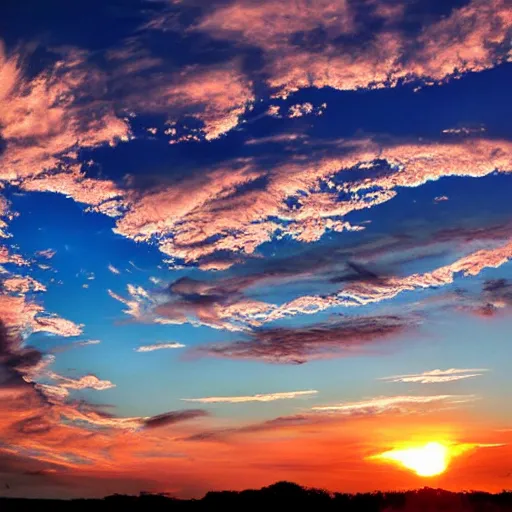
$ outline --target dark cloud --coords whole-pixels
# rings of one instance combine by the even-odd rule
[[[144,420],[143,425],[147,428],[151,429],[164,427],[185,421],[208,416],[208,412],[200,409],[188,409],[190,410],[173,411],[154,416]]]
[[[259,360],[272,363],[289,364],[302,364],[313,359],[328,357],[344,357],[356,354],[360,354],[371,344],[405,332],[416,327],[418,319],[410,317],[388,316],[369,316],[365,317],[349,317],[334,323],[316,324],[307,327],[291,328],[265,328],[255,329],[249,336],[249,340],[239,340],[234,342],[210,344],[193,349],[193,354],[234,359],[240,359]]]
[[[222,441],[233,435],[242,434],[248,434],[269,431],[273,431],[277,429],[284,429],[292,427],[317,423],[330,419],[326,416],[318,414],[298,414],[296,415],[282,416],[265,421],[233,428],[228,428],[199,432],[184,438],[185,441]]]
[[[512,306],[512,283],[509,279],[498,279],[486,280],[483,285],[481,296],[479,300],[480,304],[474,307],[473,310],[477,315],[490,317],[496,315],[499,311]]]
[[[43,359],[43,354],[34,348],[21,346],[22,341],[18,334],[10,332],[1,319],[0,321],[0,395],[4,395],[11,398],[15,397],[29,399],[39,398],[43,402],[45,401],[42,395],[34,388],[33,384],[23,378],[33,370],[36,369]]]
[[[31,435],[43,434],[48,432],[52,429],[52,424],[48,420],[48,418],[43,415],[37,415],[18,422],[13,425],[13,428],[22,434]]]

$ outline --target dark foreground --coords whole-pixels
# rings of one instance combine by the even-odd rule
[[[9,498],[0,498],[0,512],[11,511],[49,510],[53,512],[86,510],[94,512],[120,510],[124,512],[128,510],[145,511],[213,511],[234,510],[238,511],[255,510],[291,510],[304,509],[314,511],[367,512],[438,512],[493,512],[512,511],[512,491],[505,491],[499,494],[490,494],[482,492],[454,493],[438,489],[425,488],[417,491],[356,494],[329,493],[319,489],[304,488],[293,483],[281,482],[258,490],[209,492],[200,500],[183,500],[160,494],[142,493],[138,496],[114,495],[102,499],[72,500],[36,500]]]

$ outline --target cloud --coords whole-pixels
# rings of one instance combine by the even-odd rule
[[[316,394],[319,392],[315,390],[308,390],[304,391],[298,391],[251,395],[247,396],[235,396],[192,398],[184,398],[180,400],[191,402],[195,402],[207,404],[212,403],[235,403],[258,402],[268,402],[286,399],[291,399]]]
[[[428,83],[435,83],[466,72],[474,72],[490,68],[509,59],[508,34],[512,25],[505,0],[474,0],[461,7],[453,9],[445,18],[431,21],[414,33],[408,27],[408,7],[406,2],[396,2],[392,7],[382,2],[366,2],[364,16],[350,2],[317,1],[313,4],[303,1],[286,0],[282,2],[242,0],[219,6],[206,12],[195,28],[213,37],[259,48],[263,53],[265,61],[264,70],[268,78],[267,82],[281,97],[308,87],[330,87],[341,90],[393,87],[400,83],[418,80]]]
[[[444,370],[437,369],[415,374],[398,375],[379,379],[390,382],[415,383],[426,384],[450,382],[482,376],[484,372],[489,371],[486,369],[458,369],[452,368]]]
[[[189,410],[173,411],[144,419],[143,424],[145,428],[152,429],[166,427],[184,421],[186,421],[208,416],[207,412],[201,409],[187,409]]]
[[[133,350],[137,352],[150,352],[158,350],[167,349],[171,349],[184,348],[186,345],[176,342],[169,342],[165,343],[159,343],[147,345],[142,345]]]
[[[108,294],[113,298],[124,304],[129,308],[123,311],[128,315],[138,319],[142,319],[146,310],[154,303],[146,290],[139,286],[128,284],[127,289],[132,299],[126,299],[108,289]]]
[[[348,317],[343,320],[329,324],[314,324],[308,327],[296,328],[260,328],[248,333],[248,341],[242,340],[225,343],[216,343],[197,347],[192,350],[192,354],[234,359],[260,360],[264,362],[286,364],[301,364],[313,359],[333,357],[347,357],[353,355],[360,355],[371,348],[372,344],[404,333],[417,326],[417,319],[405,317],[391,316]]]
[[[228,39],[241,40],[267,50],[278,50],[287,45],[289,40],[295,33],[312,31],[320,26],[334,35],[352,33],[354,29],[354,20],[347,2],[333,2],[329,0],[319,0],[312,5],[302,0],[295,2],[288,0],[281,2],[271,0],[256,3],[249,1],[233,2],[208,12],[197,26],[196,30],[204,31],[220,39]]]
[[[51,333],[56,335],[68,337],[69,336],[79,336],[82,332],[83,325],[78,325],[72,321],[55,316],[37,316],[32,326],[33,332],[37,332],[39,331]]]
[[[458,225],[434,230],[428,224],[408,234],[361,238],[359,242],[325,250],[324,246],[307,248],[300,253],[300,259],[295,256],[252,261],[246,273],[202,279],[181,278],[171,283],[167,289],[148,291],[140,287],[128,286],[129,298],[113,296],[130,307],[124,311],[138,321],[175,324],[189,323],[234,331],[240,331],[260,327],[266,323],[300,314],[310,314],[336,307],[355,307],[391,299],[404,292],[449,285],[457,278],[477,275],[485,268],[498,267],[508,261],[512,228],[508,223],[473,225]],[[338,289],[329,294],[300,296],[280,305],[264,302],[254,292],[269,285],[283,287],[300,282]],[[403,266],[410,262],[443,254],[445,260],[453,252],[454,262],[421,274],[403,275]]]
[[[312,407],[312,411],[328,412],[333,412],[350,415],[367,414],[379,414],[391,411],[404,411],[408,412],[418,406],[441,402],[448,405],[464,403],[475,399],[474,395],[431,395],[427,396],[402,396],[380,397],[362,401]]]
[[[67,170],[67,172],[39,175],[35,177],[26,178],[20,183],[20,187],[24,190],[32,192],[50,192],[62,194],[73,199],[77,202],[89,205],[91,210],[99,212],[114,217],[120,215],[120,209],[123,205],[122,200],[123,191],[116,186],[111,180],[99,180],[86,177],[86,174],[80,169],[78,165],[71,165]]]
[[[330,417],[324,415],[307,413],[309,414],[302,414],[282,416],[261,422],[229,428],[221,428],[213,430],[199,432],[186,437],[184,441],[193,441],[197,442],[208,441],[216,441],[225,439],[234,435],[238,435],[269,432],[277,432],[297,427],[313,425],[330,421]]]
[[[470,300],[467,306],[463,305],[461,309],[467,310],[478,316],[485,317],[491,317],[495,315],[500,311],[510,307],[512,304],[512,284],[510,280],[502,279],[494,279],[486,280],[483,285],[481,294],[476,298]]]
[[[100,340],[96,340],[92,339],[93,340],[89,340],[77,341],[73,342],[62,345],[57,346],[52,348],[51,351],[55,353],[58,352],[62,352],[75,348],[84,346],[95,345],[99,344],[102,342]]]
[[[46,287],[35,279],[30,276],[13,276],[6,279],[2,282],[2,286],[4,290],[10,293],[17,293],[23,295],[31,291],[38,292],[42,292],[46,291]]]
[[[380,205],[393,199],[402,187],[417,187],[446,176],[484,177],[496,171],[507,172],[512,171],[511,142],[501,140],[476,140],[439,143],[431,142],[414,143],[398,142],[378,144],[372,140],[359,139],[350,141],[338,141],[328,154],[324,151],[312,152],[307,160],[296,159],[287,163],[262,168],[253,160],[239,160],[200,174],[195,173],[171,186],[165,186],[140,193],[131,193],[123,200],[127,210],[116,222],[115,232],[136,241],[157,241],[161,252],[188,264],[205,262],[217,254],[252,255],[264,243],[279,235],[310,243],[317,241],[327,232],[346,231],[362,228],[341,220],[351,213]],[[356,178],[339,183],[344,173],[350,169],[359,171]],[[221,269],[230,265],[225,260]]]
[[[164,132],[177,138],[171,141],[194,140],[199,141],[203,138],[208,141],[217,139],[237,126],[241,117],[255,99],[251,82],[241,70],[241,64],[237,59],[233,61],[206,66],[191,65],[182,67],[177,73],[161,69],[149,75],[142,81],[133,78],[133,74],[123,75],[122,69],[118,85],[123,102],[131,109],[147,113],[158,113],[166,115],[169,122],[175,122],[182,118],[192,117],[202,122],[202,128],[187,133],[181,125],[167,128]]]
[[[36,256],[41,257],[47,259],[51,259],[55,256],[56,252],[55,250],[48,248],[50,249],[41,250],[36,252]]]
[[[17,254],[13,254],[4,246],[0,246],[0,264],[11,263],[15,265],[22,266],[28,266],[29,264],[21,255]],[[7,226],[7,224],[1,220],[0,221],[0,236],[5,235],[1,230],[3,228]],[[2,207],[1,203],[3,198],[0,198],[0,208]]]
[[[108,265],[108,269],[111,273],[119,275],[120,273],[120,272],[117,268],[110,264]]]
[[[42,306],[29,301],[22,295],[0,295],[0,317],[8,328],[17,333],[26,332],[46,332],[64,337],[80,335],[82,331],[82,327],[69,320],[61,318],[55,315],[51,315],[45,312]]]
[[[116,386],[110,380],[102,380],[94,375],[86,375],[76,379],[62,376],[52,372],[48,373],[49,378],[58,382],[59,387],[67,389],[80,390],[86,389],[103,390],[110,389]]]
[[[0,74],[2,78],[2,87],[0,91],[0,116],[2,120],[1,136],[6,140],[6,149],[0,157],[2,171],[1,178],[5,180],[14,180],[34,177],[48,171],[56,170],[64,165],[64,175],[66,163],[77,160],[73,153],[77,148],[94,147],[104,144],[113,144],[118,140],[128,140],[129,129],[126,123],[115,116],[110,105],[98,100],[105,82],[105,76],[88,61],[86,53],[73,49],[63,50],[53,64],[33,78],[29,78],[23,71],[21,55],[7,55],[4,45],[0,42]]]
[[[506,263],[512,258],[512,243],[508,242],[493,248],[478,250],[460,258],[453,263],[422,274],[414,274],[407,276],[397,276],[376,280],[361,280],[350,283],[335,294],[327,296],[303,296],[272,309],[266,317],[266,321],[272,321],[293,316],[299,314],[311,314],[334,307],[357,307],[392,299],[404,292],[430,288],[436,288],[452,284],[457,276],[467,277],[476,276],[486,268],[497,268]]]

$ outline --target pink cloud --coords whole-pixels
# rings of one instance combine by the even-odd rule
[[[404,3],[397,2],[392,6],[368,1],[367,11],[383,22],[383,28],[373,35],[373,39],[357,49],[344,47],[339,41],[340,36],[369,33],[364,23],[356,20],[356,15],[348,2],[318,1],[313,4],[288,0],[281,2],[244,0],[219,7],[207,13],[195,28],[222,40],[227,39],[259,47],[263,50],[267,63],[268,82],[282,97],[305,87],[331,87],[342,90],[396,86],[399,81],[420,80],[435,82],[470,71],[474,72],[489,68],[511,57],[503,47],[508,42],[507,35],[512,23],[506,0],[474,0],[467,5],[453,10],[446,18],[433,22],[416,35],[407,35],[399,29],[405,9]],[[323,34],[322,40],[316,41],[314,33],[320,28]],[[302,34],[302,39],[297,45],[297,34]]]
[[[267,51],[274,51],[278,52],[288,45],[291,36],[298,32],[307,32],[321,26],[328,32],[329,36],[334,38],[343,34],[351,34],[355,30],[353,14],[347,2],[334,2],[330,0],[316,0],[313,4],[304,0],[286,0],[279,2],[268,0],[257,2],[250,0],[238,2],[232,2],[208,13],[194,29],[204,31],[220,39],[230,39],[239,40],[262,48]]]
[[[46,287],[42,284],[33,278],[29,276],[13,276],[8,278],[3,281],[3,287],[7,292],[25,294],[29,292],[29,291],[42,292],[46,291]]]
[[[125,122],[115,116],[111,110],[104,105],[99,109],[94,103],[81,105],[78,100],[86,94],[94,95],[104,78],[101,73],[90,65],[85,54],[75,50],[64,53],[61,59],[50,68],[30,80],[23,75],[20,56],[6,56],[4,47],[0,47],[0,72],[4,78],[0,98],[0,115],[2,119],[2,128],[1,133],[8,143],[6,150],[0,159],[2,170],[1,178],[9,180],[35,176],[45,171],[54,169],[63,163],[62,159],[66,152],[82,147],[92,147],[128,138],[129,129]]]
[[[46,250],[41,250],[36,252],[36,256],[42,257],[46,259],[50,259],[54,257],[56,253],[56,251],[52,249],[44,249]]]
[[[206,140],[213,140],[226,133],[238,125],[239,119],[254,100],[252,84],[240,70],[240,65],[234,61],[220,66],[203,67],[193,66],[186,68],[175,74],[157,73],[140,84],[133,81],[131,73],[128,78],[121,77],[121,82],[129,86],[125,103],[135,109],[146,112],[159,112],[167,115],[170,123],[181,117],[194,117],[203,122],[202,131]],[[193,133],[180,137],[180,140],[202,140]],[[165,129],[165,134],[175,136],[177,132],[175,127]]]
[[[338,231],[362,228],[338,219],[354,211],[371,208],[395,198],[401,187],[416,187],[445,176],[460,176],[481,177],[498,170],[504,172],[512,170],[512,145],[506,141],[477,140],[453,143],[396,144],[382,147],[369,140],[358,140],[350,142],[340,141],[337,148],[341,156],[328,157],[323,154],[315,161],[294,161],[264,172],[251,161],[236,162],[228,166],[186,179],[174,186],[137,195],[133,193],[126,198],[127,211],[117,222],[115,232],[138,241],[148,241],[158,237],[160,250],[164,253],[189,263],[209,257],[218,251],[252,254],[261,244],[270,240],[278,231],[305,242],[317,241],[327,230]],[[344,170],[360,168],[361,178],[342,185],[335,185],[330,179]],[[371,169],[376,159],[385,160],[392,170],[372,178],[364,178],[366,168]],[[286,200],[297,195],[300,208],[287,206]],[[339,200],[339,192],[345,192],[347,199]],[[321,183],[331,184],[328,188],[320,190]],[[262,187],[251,186],[265,180]],[[299,196],[299,191],[307,191],[307,195]],[[288,221],[285,226],[279,219]]]

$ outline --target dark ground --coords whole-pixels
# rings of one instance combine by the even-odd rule
[[[493,512],[512,511],[512,491],[504,491],[498,495],[481,492],[454,493],[438,489],[425,488],[420,490],[401,492],[353,494],[329,493],[320,489],[306,488],[287,482],[280,482],[258,490],[209,492],[200,500],[181,500],[162,494],[142,493],[138,496],[114,495],[102,499],[72,500],[36,500],[9,498],[0,498],[0,512],[13,511],[48,510],[53,512],[91,510],[98,512],[110,510],[179,511],[183,510],[198,511],[213,511],[234,510],[242,512],[248,510],[291,510],[299,508],[316,511],[365,512]]]

